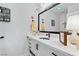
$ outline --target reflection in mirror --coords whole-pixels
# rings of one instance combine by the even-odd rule
[[[61,35],[59,35],[59,38],[60,40],[59,40],[61,43],[63,43],[65,46],[67,46],[67,34],[71,34],[72,33],[72,31],[75,31],[74,29],[75,29],[74,27],[79,28],[77,27],[79,25],[77,24],[78,21],[75,24],[77,24],[77,25],[74,26],[73,28],[73,25],[70,24],[74,24],[74,21],[73,21],[71,23],[70,22],[68,22],[68,20],[67,19],[71,16],[73,16],[73,15],[79,15],[79,3],[77,3],[75,4],[75,3],[61,3],[54,6],[55,6],[46,10],[40,13],[39,13],[38,18],[39,18],[39,21],[38,21],[38,29],[40,32],[45,32],[45,33],[55,33],[56,34],[56,33]],[[78,39],[77,37],[79,36],[76,36],[79,35],[79,31],[77,32],[78,33],[77,35],[75,34],[71,37],[72,40],[73,36],[75,36]],[[68,30],[66,24],[68,24],[68,27],[71,27],[71,29]],[[75,43],[78,42],[77,40],[74,41],[74,40],[72,42],[75,42]],[[75,19],[79,19],[76,16]],[[69,25],[71,25],[71,26],[69,26]],[[76,30],[78,30],[77,28]],[[72,20],[73,18],[71,19]],[[45,29],[43,30],[43,29]],[[69,23],[69,24],[68,23]],[[72,26],[72,27],[71,26]]]
[[[46,11],[45,12],[41,12],[39,15],[39,31],[52,32],[58,32],[63,31],[61,32],[65,31],[66,27],[67,13],[67,9],[66,5],[68,4],[59,4]]]
[[[44,12],[41,12],[38,17],[39,18],[38,23],[38,28],[39,26],[38,30],[41,32],[51,33],[60,34],[59,36],[59,40],[63,45],[67,46],[67,35],[65,31],[66,31],[66,27],[67,13],[68,9],[67,8],[65,5],[66,4],[57,4],[57,5],[49,9]],[[60,32],[62,32],[62,36],[61,33]]]

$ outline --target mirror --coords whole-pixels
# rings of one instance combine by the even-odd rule
[[[38,19],[38,29],[40,32],[49,33],[53,33],[57,34],[55,33],[59,34],[59,41],[66,46],[67,46],[67,34],[68,34],[72,33],[70,31],[66,31],[66,27],[67,19],[68,17],[76,14],[79,14],[79,3],[59,3],[58,5],[58,3],[54,6],[50,7],[50,8],[45,10],[40,13],[39,12]],[[78,31],[77,33],[79,33]]]
[[[66,6],[68,4],[56,4],[56,5],[42,12],[38,15],[38,30],[41,32],[48,33],[52,33],[59,34],[59,41],[65,46],[67,46],[67,37],[66,28],[67,14],[68,10]]]
[[[38,19],[39,17],[38,22],[38,29],[40,32],[53,33],[57,33],[62,32],[67,30],[65,30],[66,28],[66,24],[67,16],[67,12],[68,10],[66,6],[68,5],[66,4],[60,3],[62,4],[58,4],[40,13],[39,12]]]

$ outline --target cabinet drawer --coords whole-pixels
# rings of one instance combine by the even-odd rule
[[[53,53],[56,54],[58,56],[71,56],[71,55],[61,50],[54,48],[51,49],[55,52]]]

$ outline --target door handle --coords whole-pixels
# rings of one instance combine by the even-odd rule
[[[3,39],[4,37],[5,36],[1,36],[0,39]]]

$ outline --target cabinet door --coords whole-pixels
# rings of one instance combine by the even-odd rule
[[[28,39],[31,41],[28,41],[28,46],[29,46],[31,51],[36,55],[38,55],[38,50],[37,49],[39,48],[36,47],[38,42],[31,38]]]
[[[54,52],[54,51],[50,49],[50,48],[45,45],[41,44],[39,44],[39,48],[38,53],[39,56],[55,56],[51,53],[53,52]]]
[[[37,46],[38,42],[34,40],[31,42],[32,46],[31,44],[32,49],[31,47],[32,51],[36,54],[34,55],[38,55],[38,50],[36,46]]]

